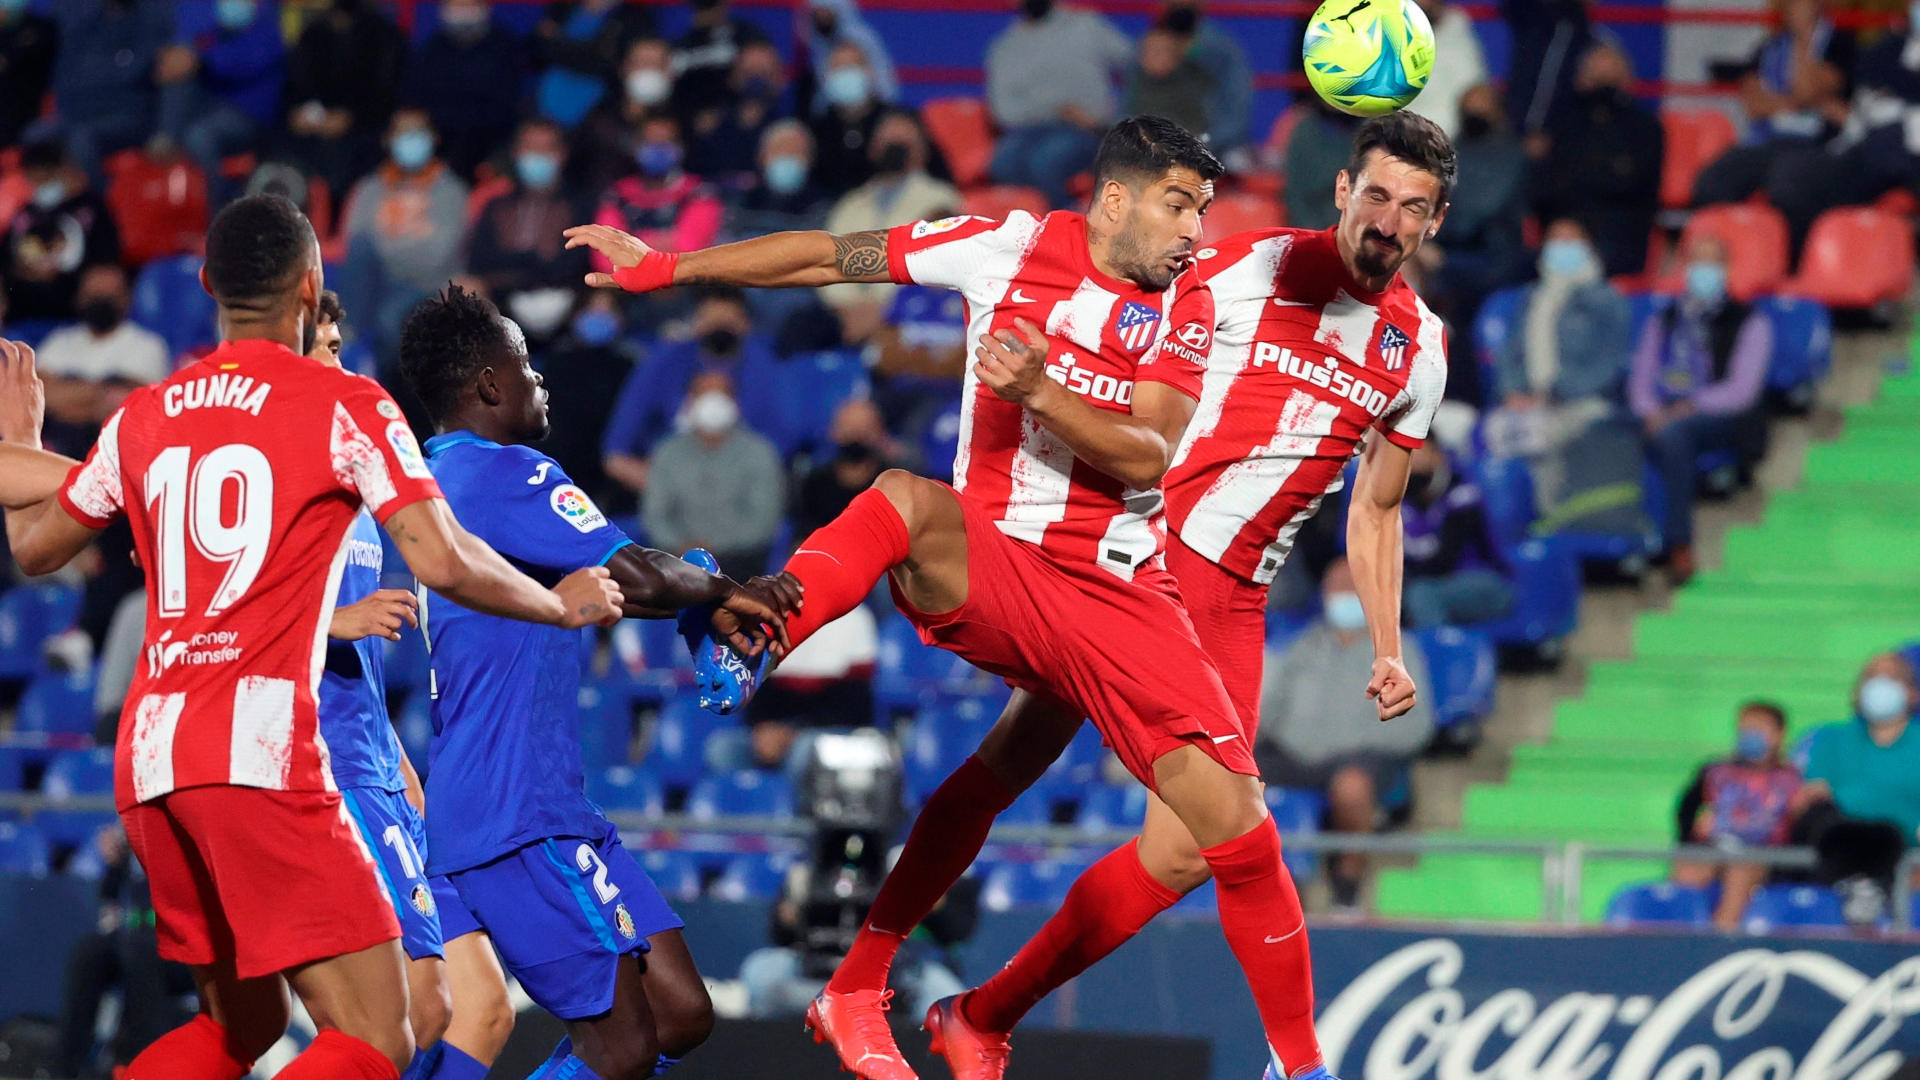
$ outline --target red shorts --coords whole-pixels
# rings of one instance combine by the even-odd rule
[[[894,584],[893,599],[928,644],[942,647],[1021,688],[1060,698],[1090,718],[1131,774],[1153,790],[1155,760],[1185,745],[1197,745],[1233,772],[1258,776],[1250,746],[1218,673],[1196,637],[1171,574],[1156,567],[1143,568],[1130,583],[1096,567],[1068,568],[1035,546],[1006,536],[968,500],[960,497],[968,546],[968,599],[953,611],[931,615],[912,608]]]
[[[231,959],[240,978],[261,977],[321,959],[362,950],[399,937],[400,927],[379,883],[371,853],[348,817],[339,792],[292,792],[223,785],[181,789],[121,811],[131,850],[148,873],[161,957],[198,966]]]
[[[1268,596],[1268,588],[1240,577],[1190,549],[1178,537],[1169,535],[1165,562],[1176,583],[1201,647],[1214,662],[1235,709],[1243,736],[1251,743],[1257,733],[1265,654],[1265,612]]]

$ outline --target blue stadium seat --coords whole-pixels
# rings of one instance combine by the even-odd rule
[[[1526,294],[1526,286],[1509,286],[1495,291],[1484,300],[1474,319],[1473,332],[1476,360],[1480,368],[1481,384],[1490,396],[1497,382],[1495,373],[1497,357],[1511,334],[1521,332],[1522,305]]]
[[[42,792],[52,802],[62,802],[78,797],[112,794],[114,781],[113,747],[101,747],[89,750],[74,750],[59,753],[48,767],[42,782]]]
[[[1411,631],[1411,636],[1418,644],[1426,663],[1432,686],[1431,701],[1437,725],[1443,727],[1486,716],[1492,711],[1497,673],[1495,652],[1491,638],[1481,631],[1444,626]]]
[[[1685,926],[1702,927],[1711,925],[1712,909],[1707,891],[1663,881],[1633,884],[1623,887],[1611,898],[1605,916],[1607,925],[1618,927],[1647,926]]]
[[[1523,460],[1516,458],[1499,458],[1488,455],[1480,458],[1471,465],[1472,476],[1481,490],[1490,527],[1503,549],[1515,549],[1528,539],[1536,514],[1536,508],[1532,478]]]
[[[756,770],[741,770],[705,778],[695,785],[688,800],[688,811],[696,820],[727,816],[758,817],[790,817],[794,812],[795,795],[792,783],[784,773]]]
[[[1629,341],[1637,344],[1648,321],[1665,310],[1672,304],[1672,297],[1647,291],[1637,291],[1626,295],[1630,316],[1630,330]]]
[[[633,713],[625,685],[616,681],[589,677],[582,680],[576,693],[580,722],[579,734],[582,750],[582,760],[589,774],[627,762],[633,730]]]
[[[51,755],[43,746],[10,742],[0,745],[0,791],[17,792],[26,790],[28,777],[34,767],[48,760]]]
[[[1760,298],[1755,306],[1771,318],[1774,333],[1773,348],[1767,383],[1769,389],[1784,394],[1790,403],[1800,406],[1811,404],[1813,386],[1826,374],[1831,365],[1832,326],[1831,315],[1825,306],[1813,300],[1782,295]]]
[[[0,872],[38,876],[44,876],[48,872],[51,852],[47,838],[34,826],[0,821]]]
[[[46,669],[41,651],[45,640],[72,627],[79,614],[82,593],[75,587],[54,584],[19,585],[0,595],[0,680],[24,680]]]
[[[37,676],[29,683],[20,700],[15,722],[15,731],[54,734],[88,734],[94,730],[94,682],[92,670],[78,673],[48,673]]]
[[[981,904],[989,911],[1002,912],[1019,907],[1056,907],[1063,901],[1074,880],[1092,863],[1090,859],[1076,857],[1035,863],[1004,864],[990,871],[982,885]]]
[[[727,901],[772,900],[780,898],[784,891],[786,878],[793,861],[790,856],[753,853],[734,856],[709,890],[713,897]]]
[[[1104,784],[1087,791],[1080,803],[1076,823],[1080,828],[1090,831],[1117,830],[1135,830],[1142,826],[1147,803],[1147,790],[1139,784],[1120,786]]]
[[[177,358],[195,349],[215,344],[218,340],[215,303],[200,285],[198,276],[203,260],[197,255],[182,255],[154,260],[142,268],[134,284],[131,311],[131,319],[165,338],[172,356]]]
[[[1014,802],[996,818],[996,824],[1024,826],[1041,826],[1051,824],[1054,799],[1052,792],[1043,785],[1036,784],[1016,798]]]
[[[874,694],[877,710],[885,714],[895,710],[910,710],[935,694],[958,698],[999,694],[1004,684],[977,669],[953,653],[924,644],[914,628],[904,617],[888,616],[880,621]]]
[[[1287,612],[1270,609],[1266,614],[1265,644],[1268,651],[1282,651],[1310,626],[1314,620],[1314,615],[1308,611]]]
[[[699,861],[687,852],[676,850],[634,850],[633,854],[641,867],[649,876],[668,900],[696,900],[702,895],[702,874]]]
[[[1770,885],[1757,890],[1750,900],[1743,917],[1743,925],[1748,933],[1762,934],[1784,929],[1842,929],[1846,927],[1841,897],[1833,890],[1824,886],[1804,885]]]
[[[664,792],[659,780],[650,771],[626,765],[615,765],[604,769],[587,772],[586,793],[591,800],[607,811],[630,811],[656,815],[663,812],[665,803]]]
[[[1048,788],[1059,796],[1077,802],[1087,790],[1101,781],[1101,768],[1108,754],[1099,732],[1091,722],[1083,722],[1066,749],[1048,768],[1036,786]]]
[[[663,704],[655,721],[649,746],[643,760],[666,787],[684,789],[690,787],[707,773],[704,752],[707,738],[722,725],[732,723],[702,709],[691,695],[677,695]]]
[[[1283,834],[1319,832],[1326,808],[1325,794],[1314,790],[1268,786],[1265,792],[1265,798],[1277,829]],[[1316,853],[1287,846],[1283,843],[1283,858],[1292,874],[1301,879],[1312,877],[1318,863]]]
[[[870,385],[865,364],[857,351],[842,349],[795,355],[780,365],[785,410],[783,431],[765,433],[787,454],[816,447],[830,429],[834,412],[847,400],[870,395]]]
[[[1579,562],[1570,549],[1555,536],[1526,540],[1506,551],[1514,587],[1514,607],[1506,616],[1476,626],[1500,645],[1537,647],[1558,642],[1571,634],[1578,624],[1582,585]]]

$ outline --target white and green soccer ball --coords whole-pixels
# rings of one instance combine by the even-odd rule
[[[1306,76],[1316,92],[1334,108],[1358,116],[1378,116],[1406,106],[1419,94],[1431,75],[1435,52],[1433,31],[1429,20],[1415,0],[1326,0],[1313,14],[1304,36],[1303,59]]]

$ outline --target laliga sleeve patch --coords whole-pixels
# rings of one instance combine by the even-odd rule
[[[922,221],[914,224],[910,233],[911,238],[917,240],[953,230],[973,219],[972,215],[963,215],[930,221]]]
[[[555,487],[550,494],[550,504],[555,513],[580,533],[589,533],[606,525],[606,517],[580,488],[570,483]]]
[[[385,436],[403,475],[415,479],[432,479],[432,474],[424,459],[419,446],[409,426],[403,421],[396,421],[388,425]]]
[[[376,411],[384,418],[391,420],[397,420],[402,418],[402,413],[398,406],[390,400],[382,399],[376,404]]]

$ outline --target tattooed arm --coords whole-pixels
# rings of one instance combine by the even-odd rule
[[[679,254],[672,270],[671,285],[730,285],[742,287],[811,287],[850,282],[885,282],[889,279],[887,234],[884,230],[836,235],[820,231],[781,232],[735,243]],[[642,241],[622,231],[603,225],[583,225],[566,230],[567,248],[586,246],[606,257],[617,270],[639,265],[652,251]],[[613,274],[591,273],[586,284],[600,288],[617,288]]]

